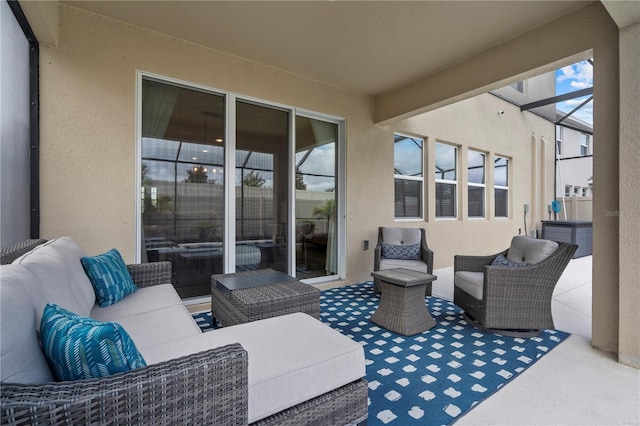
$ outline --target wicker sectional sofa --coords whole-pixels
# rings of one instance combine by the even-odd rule
[[[202,333],[170,283],[171,263],[161,262],[127,266],[138,290],[111,306],[101,307],[95,303],[95,295],[79,260],[85,254],[75,242],[66,236],[49,241],[31,241],[3,250],[1,267],[0,274],[0,309],[1,401],[0,424],[202,424],[228,425],[263,424],[367,424],[367,389],[364,354],[361,346],[310,316],[302,313],[291,314]],[[77,314],[101,321],[113,321],[125,328],[148,366],[102,378],[57,382],[40,347],[37,329],[46,303],[54,303]]]

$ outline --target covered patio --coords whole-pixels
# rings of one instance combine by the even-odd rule
[[[434,295],[451,300],[453,255],[464,253],[492,253],[504,248],[525,222],[539,228],[555,191],[552,174],[553,128],[540,117],[491,97],[487,93],[582,60],[594,58],[594,95],[593,256],[572,260],[555,292],[553,310],[557,328],[573,335],[522,376],[459,420],[457,424],[632,424],[640,421],[638,371],[640,364],[639,256],[640,250],[639,173],[640,3],[604,0],[541,2],[195,2],[9,1],[25,34],[24,44],[32,73],[30,98],[20,105],[27,118],[10,116],[6,122],[21,122],[21,139],[12,132],[5,138],[5,114],[17,110],[3,93],[2,186],[2,247],[29,238],[73,237],[91,256],[117,247],[129,264],[146,260],[145,209],[149,200],[158,214],[176,215],[177,207],[159,208],[166,199],[147,189],[143,160],[170,163],[175,199],[182,187],[209,198],[207,223],[195,216],[188,234],[214,239],[217,272],[235,272],[269,249],[269,264],[294,275],[313,261],[316,272],[307,283],[325,288],[369,281],[373,263],[372,249],[379,226],[423,227],[436,253]],[[497,160],[509,159],[508,209],[498,216],[488,207],[484,217],[468,217],[468,152],[485,154],[488,176]],[[180,120],[164,120],[168,133],[149,131],[144,122],[145,85],[152,82],[215,100],[216,114],[203,107],[175,115],[185,123],[198,116],[196,127],[180,129]],[[395,210],[394,136],[420,139],[421,168],[418,217],[397,218]],[[163,157],[145,151],[145,142],[162,140],[199,149],[216,146],[216,159],[204,164],[224,167],[220,178],[193,177],[201,163],[194,150]],[[253,235],[243,236],[244,192],[268,199],[269,222]],[[454,149],[455,181],[436,174],[436,148],[443,144]],[[436,189],[443,183],[453,188],[459,211],[443,218]],[[331,170],[299,170],[303,157],[331,153]],[[162,234],[160,250],[179,254],[201,242],[173,241]],[[296,224],[315,221],[316,235],[304,246],[296,240]],[[486,183],[486,205],[494,207],[496,186],[492,176]],[[309,177],[328,179],[314,194],[295,195],[311,188]],[[247,152],[263,153],[269,159],[250,169]],[[250,256],[236,248],[249,242],[256,245]],[[300,200],[309,201],[304,215],[297,215]],[[212,272],[197,259],[205,278]],[[269,174],[262,183],[254,170]],[[191,271],[191,261],[187,256],[182,267]],[[12,62],[2,61],[3,75]]]

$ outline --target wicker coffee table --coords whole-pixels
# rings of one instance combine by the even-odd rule
[[[211,279],[211,310],[214,321],[218,319],[223,326],[228,326],[298,312],[306,313],[319,320],[319,299],[320,291],[311,285],[305,284],[286,274],[269,269],[263,269],[236,273],[213,275]]]
[[[377,311],[370,317],[371,321],[391,331],[407,336],[423,332],[435,326],[436,322],[427,310],[425,302],[425,286],[438,278],[433,275],[401,268],[373,272],[372,277],[380,279],[381,297]]]

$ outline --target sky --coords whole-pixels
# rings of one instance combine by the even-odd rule
[[[559,95],[593,86],[593,67],[588,61],[583,61],[556,70],[556,95]],[[593,100],[572,115],[572,116],[593,125]],[[565,112],[569,112],[589,97],[578,98],[556,104],[558,110]]]

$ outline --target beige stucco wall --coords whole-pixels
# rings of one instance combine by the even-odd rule
[[[594,129],[593,138],[595,142],[593,149],[594,158],[593,221],[592,311],[592,343],[595,347],[610,352],[618,353],[619,311],[619,225],[617,217],[605,215],[605,211],[619,208],[619,77],[618,28],[610,17],[604,13],[592,17],[589,23],[592,38],[594,63]],[[636,339],[640,337],[636,330]]]
[[[524,204],[532,206],[527,216],[527,231],[541,227],[540,220],[546,220],[547,205],[553,200],[553,178],[543,178],[542,163],[553,172],[553,158],[554,124],[528,112],[521,112],[519,108],[490,94],[484,94],[399,122],[393,126],[395,131],[423,137],[427,143],[425,187],[426,215],[423,222],[395,222],[399,226],[425,226],[430,246],[435,252],[434,266],[438,268],[452,266],[454,254],[489,254],[504,250],[513,236],[524,232]],[[458,146],[458,219],[436,219],[435,212],[435,196],[432,190],[435,186],[435,173],[434,144],[438,141]],[[468,148],[487,153],[485,219],[468,218],[466,189],[467,173],[466,167]],[[510,203],[510,216],[506,219],[493,217],[493,159],[495,155],[509,157]],[[385,224],[393,226],[393,205],[389,203],[380,207],[386,212]],[[392,163],[382,168],[383,173],[392,176]],[[393,158],[393,147],[389,147],[388,157]]]
[[[89,253],[96,253],[117,246],[129,262],[134,259],[135,236],[136,166],[136,71],[141,70],[196,84],[342,117],[347,121],[347,159],[371,155],[369,162],[352,161],[346,189],[352,198],[372,190],[377,184],[366,166],[376,162],[376,153],[369,148],[385,143],[386,133],[372,124],[373,99],[338,89],[298,76],[86,12],[61,3],[58,48],[41,48],[41,177],[42,237],[49,238],[59,235],[71,235]],[[362,218],[361,213],[374,201],[369,201],[365,206],[349,208],[347,228],[356,227],[366,229],[378,223],[375,213]],[[346,248],[356,264],[364,263],[371,252],[361,253],[361,243],[350,238]]]
[[[640,322],[640,265],[638,258],[640,251],[640,196],[638,192],[638,184],[640,180],[640,127],[637,123],[640,116],[640,102],[638,98],[640,91],[640,23],[623,29],[620,33],[620,85],[621,89],[620,104],[620,198],[620,257],[619,261],[620,277],[620,313],[619,356],[620,362],[640,369],[640,341],[638,329]]]
[[[136,163],[135,148],[136,70],[141,70],[185,81],[346,118],[347,128],[347,206],[346,215],[347,281],[367,279],[373,264],[373,252],[362,250],[362,239],[375,240],[378,225],[393,225],[391,161],[393,128],[374,125],[374,113],[378,122],[391,122],[408,111],[395,107],[412,89],[376,101],[381,109],[376,113],[374,99],[163,35],[86,13],[66,4],[60,4],[58,47],[41,47],[41,235],[46,238],[70,234],[90,255],[117,246],[129,261],[134,260],[135,234]],[[637,312],[626,304],[638,299],[638,268],[630,253],[637,255],[638,235],[620,240],[619,235],[637,227],[637,218],[605,217],[602,212],[621,207],[638,209],[637,173],[619,163],[635,166],[637,149],[637,105],[623,109],[622,129],[618,128],[618,30],[601,5],[597,3],[450,70],[445,70],[430,82],[421,82],[411,99],[431,109],[488,89],[487,84],[572,56],[584,57],[585,51],[593,48],[595,92],[594,179],[600,191],[594,193],[593,345],[617,353],[619,336],[625,359],[637,360],[640,337],[637,327]],[[426,217],[430,240],[463,241],[464,252],[478,252],[500,247],[520,226],[522,205],[530,200],[535,221],[545,217],[550,182],[534,180],[538,169],[544,175],[549,165],[540,158],[547,158],[554,135],[531,123],[530,130],[511,138],[519,145],[513,152],[494,148],[496,153],[514,157],[513,217],[503,223],[461,220],[451,225],[455,231],[447,233],[445,225]],[[404,129],[466,146],[485,146],[486,141],[476,142],[477,133],[460,135],[429,118],[424,124],[413,119],[401,125]],[[442,266],[455,253],[463,251],[453,244],[438,242],[435,266]],[[623,60],[625,85],[637,80],[637,55]],[[633,50],[638,29],[632,29],[622,38],[626,56]],[[519,188],[520,170],[532,179],[527,187]],[[457,119],[471,121],[471,128],[485,129],[484,124],[468,116]],[[618,150],[619,130],[623,133],[622,149]],[[525,161],[526,147],[534,156]]]

